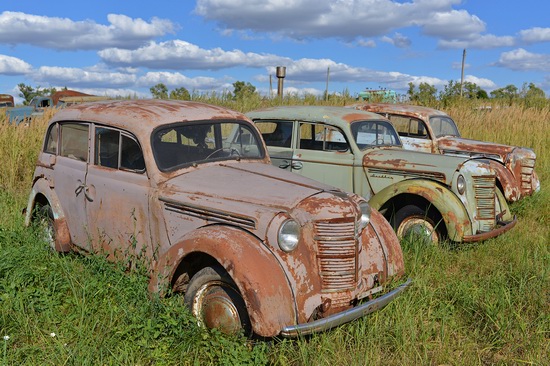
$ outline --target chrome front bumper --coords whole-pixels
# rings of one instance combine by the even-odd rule
[[[285,327],[280,334],[283,337],[293,337],[306,335],[327,330],[332,328],[352,321],[381,309],[391,302],[411,285],[412,281],[413,280],[409,279],[406,282],[393,290],[377,298],[361,304],[348,310],[333,315],[329,317],[316,320],[311,322]]]

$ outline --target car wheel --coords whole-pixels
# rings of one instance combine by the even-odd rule
[[[442,236],[439,231],[434,222],[424,210],[414,205],[407,205],[398,210],[395,214],[393,222],[394,229],[400,239],[408,238],[410,237],[424,241],[436,245],[440,242]]]
[[[54,222],[53,212],[49,204],[47,204],[40,207],[37,212],[37,223],[38,223],[41,236],[44,240],[49,246],[52,250],[56,251],[56,242],[55,244],[56,232]]]
[[[234,334],[243,331],[248,337],[251,333],[251,326],[245,303],[234,282],[227,273],[221,266],[204,267],[191,278],[184,297],[184,301],[198,321],[199,325],[209,328],[216,328],[227,334]]]

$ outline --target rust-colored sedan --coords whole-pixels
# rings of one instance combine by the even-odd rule
[[[384,306],[404,290],[410,281],[388,291],[387,284],[404,273],[403,255],[397,238],[384,218],[360,197],[271,166],[260,134],[252,122],[242,114],[219,107],[191,102],[156,100],[126,100],[83,104],[60,110],[50,122],[36,168],[26,213],[26,225],[37,219],[47,224],[45,234],[52,247],[59,251],[103,252],[113,259],[140,260],[149,266],[151,277],[150,290],[163,292],[168,289],[181,293],[200,324],[230,332],[240,331],[265,337],[292,336],[320,331],[354,320]]]
[[[456,125],[452,118],[441,111],[421,106],[381,103],[362,103],[351,106],[353,108],[377,113],[389,118],[398,132],[405,149],[432,153],[476,158],[484,161],[492,167],[497,173],[497,184],[507,200],[513,202],[530,195],[540,190],[540,182],[534,169],[536,161],[536,155],[532,149],[462,138]]]

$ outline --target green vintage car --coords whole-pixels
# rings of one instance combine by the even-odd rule
[[[261,132],[274,165],[366,197],[372,207],[379,210],[390,223],[401,238],[411,234],[420,235],[435,243],[447,239],[456,242],[473,242],[495,237],[511,229],[516,223],[502,194],[496,187],[496,172],[484,160],[440,155],[404,150],[398,134],[387,119],[374,113],[346,108],[314,106],[296,106],[267,108],[250,112],[246,115],[253,120]]]

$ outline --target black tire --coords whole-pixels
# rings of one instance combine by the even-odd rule
[[[397,211],[394,216],[392,221],[392,225],[398,236],[401,240],[408,237],[413,237],[435,245],[438,245],[443,238],[442,231],[438,227],[430,215],[419,207],[414,205],[406,205]]]
[[[251,325],[245,303],[235,283],[221,266],[214,266],[210,267],[206,267],[197,272],[191,279],[184,296],[184,301],[198,321],[199,325],[209,328],[216,328],[227,334],[234,334],[243,331],[246,336],[251,336],[252,332]]]

